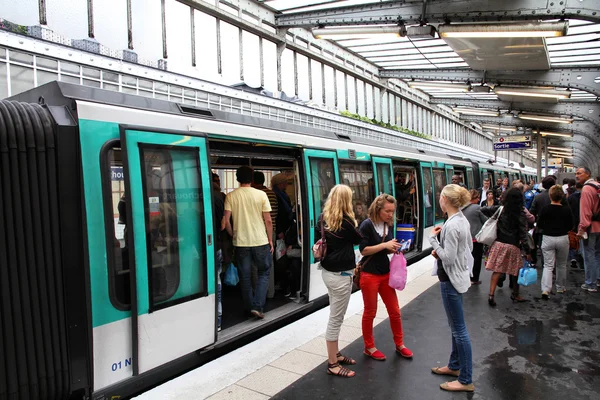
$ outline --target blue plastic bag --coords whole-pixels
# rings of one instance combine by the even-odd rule
[[[528,261],[524,261],[523,267],[519,271],[518,280],[518,284],[522,286],[529,286],[537,283],[537,270],[533,267],[531,265]]]
[[[237,269],[233,263],[230,263],[230,264],[225,273],[223,283],[228,286],[236,286],[239,282],[239,278]]]

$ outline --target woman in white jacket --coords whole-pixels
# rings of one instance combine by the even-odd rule
[[[465,188],[452,184],[443,188],[439,201],[441,209],[449,216],[443,227],[434,227],[429,240],[434,250],[432,254],[437,260],[437,273],[440,283],[442,299],[452,333],[452,350],[448,366],[432,368],[432,372],[439,375],[447,375],[459,378],[455,381],[442,383],[440,387],[444,390],[473,392],[474,388],[472,380],[472,356],[471,345],[464,318],[462,294],[466,292],[470,286],[470,277],[469,254],[473,248],[469,222],[460,209],[470,202],[470,194]],[[441,231],[440,242],[436,237]]]

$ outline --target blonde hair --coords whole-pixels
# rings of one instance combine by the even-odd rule
[[[444,187],[441,193],[441,196],[445,197],[450,204],[454,207],[459,209],[468,204],[471,200],[471,196],[467,189],[455,184],[451,184]]]
[[[348,216],[353,224],[357,225],[354,214],[352,203],[352,191],[350,187],[342,184],[338,184],[332,188],[328,196],[323,209],[323,218],[327,229],[333,232],[341,230],[344,215]]]
[[[397,203],[395,198],[389,194],[383,193],[376,197],[375,199],[369,207],[368,212],[368,218],[375,223],[379,223],[379,215],[380,211],[384,208],[385,204],[388,203],[394,204],[394,207],[396,207]]]

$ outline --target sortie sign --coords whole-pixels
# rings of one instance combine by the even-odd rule
[[[531,135],[520,135],[518,136],[505,136],[497,137],[493,139],[493,148],[495,151],[502,150],[520,149],[531,148],[532,146]]]

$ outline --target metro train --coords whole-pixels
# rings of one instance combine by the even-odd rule
[[[353,190],[356,206],[369,203],[377,193],[387,192],[396,196],[399,185],[415,188],[398,205],[398,232],[410,237],[409,265],[429,256],[431,249],[424,237],[443,217],[437,203],[441,189],[455,173],[461,175],[469,188],[479,187],[483,177],[533,180],[534,172],[497,166],[474,160],[439,154],[361,138],[341,138],[334,132],[164,101],[58,82],[52,82],[0,102],[0,245],[0,284],[2,293],[0,339],[4,362],[0,364],[0,399],[117,399],[136,394],[307,315],[327,304],[326,290],[311,253],[315,224],[331,186],[346,182]],[[217,332],[217,280],[213,210],[212,172],[220,175],[224,191],[234,188],[233,171],[243,164],[269,174],[285,172],[289,178],[288,192],[296,208],[302,259],[298,291],[289,299],[273,301],[264,321],[239,319]],[[228,289],[233,296],[223,311],[225,320],[241,307],[241,297],[234,287]]]

